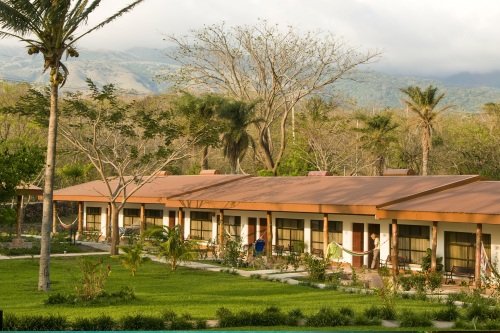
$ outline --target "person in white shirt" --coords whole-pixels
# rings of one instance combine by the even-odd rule
[[[379,261],[380,245],[380,240],[378,236],[376,234],[372,233],[371,236],[372,241],[373,239],[374,244],[373,257],[371,265],[371,269],[375,269],[377,266],[377,262]]]

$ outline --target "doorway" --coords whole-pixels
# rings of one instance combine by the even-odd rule
[[[255,243],[256,239],[256,233],[257,219],[255,218],[248,218],[248,227],[247,225],[248,231],[248,244],[252,244]]]
[[[352,251],[357,252],[363,252],[364,250],[364,224],[362,223],[353,223],[352,240]],[[355,267],[362,267],[363,265],[363,260],[364,256],[353,256],[352,259],[352,266]]]

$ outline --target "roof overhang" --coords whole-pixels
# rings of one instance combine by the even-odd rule
[[[500,224],[500,215],[492,214],[470,213],[448,212],[413,211],[408,210],[400,211],[378,209],[375,215],[376,219],[389,219],[412,220],[447,222],[476,223],[496,224]]]

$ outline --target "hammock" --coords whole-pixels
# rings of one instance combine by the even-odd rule
[[[78,220],[78,216],[71,224],[67,224],[63,223],[58,214],[57,216],[58,220],[61,225],[63,229],[67,230],[71,228],[72,228],[72,227]]]
[[[346,252],[352,256],[364,256],[374,252],[375,248],[371,250],[367,251],[359,252],[351,250],[349,250],[345,248],[341,245],[334,241],[332,241],[332,242],[328,244],[327,251],[327,256],[330,258],[334,259],[338,259],[342,258],[342,252]]]

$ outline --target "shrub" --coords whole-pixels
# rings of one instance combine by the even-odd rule
[[[423,272],[425,272],[430,271],[431,265],[431,261],[432,251],[429,247],[426,251],[426,255],[422,257],[421,266]],[[437,257],[436,260],[436,268],[437,272],[439,272],[443,270],[443,266],[442,262],[443,258],[441,257]]]
[[[401,286],[404,291],[410,291],[413,285],[411,276],[400,276],[398,281],[400,286]]]
[[[230,237],[225,241],[223,249],[222,258],[222,264],[226,266],[233,267],[239,267],[242,265],[243,261],[241,257],[242,245],[240,237],[234,238]]]
[[[186,314],[179,317],[175,317],[171,322],[169,326],[170,331],[171,330],[189,330],[195,328],[193,323],[192,322],[192,318],[190,315]]]
[[[353,324],[363,326],[377,326],[381,324],[381,320],[377,317],[373,318],[369,318],[363,315],[359,314],[358,314],[356,315],[355,315],[353,320]]]
[[[220,328],[231,327],[236,327],[237,325],[236,319],[234,315],[229,309],[222,307],[216,310],[216,318],[218,319]]]
[[[198,319],[200,320],[196,320],[195,325],[195,327],[194,328],[199,330],[206,329],[208,328],[206,320]]]
[[[275,326],[282,325],[286,324],[287,320],[287,316],[281,312],[282,311],[278,308],[273,306],[265,309],[261,314],[256,316],[259,318],[259,323],[255,323],[259,326]]]
[[[434,313],[433,317],[435,320],[446,321],[454,321],[458,319],[459,315],[458,309],[457,308],[452,302],[448,302],[447,307],[443,309],[438,310]]]
[[[94,262],[88,259],[84,259],[80,260],[80,267],[82,275],[80,282],[77,286],[76,290],[79,297],[84,300],[94,300],[104,292],[104,287],[108,276],[109,270],[109,266],[107,273],[103,268],[103,263],[102,258],[98,261]]]
[[[429,314],[425,312],[423,313],[418,313],[408,310],[404,309],[406,310],[403,310],[398,318],[400,322],[400,327],[423,327],[432,326],[432,323]]]
[[[304,317],[304,315],[300,309],[294,309],[290,311],[289,310],[286,325],[291,326],[297,326],[299,325],[299,321],[303,319]]]
[[[326,270],[330,264],[328,259],[317,258],[306,252],[304,259],[304,264],[307,271],[309,275],[309,279],[313,281],[325,281],[326,274]]]
[[[436,289],[440,288],[442,284],[443,276],[444,275],[440,272],[431,272],[427,274],[427,285],[430,291],[432,292]]]
[[[72,329],[76,331],[111,331],[117,329],[117,325],[115,321],[111,317],[104,315],[94,318],[76,318],[72,325]]]
[[[420,273],[419,273],[411,276],[411,283],[418,293],[425,293],[426,283],[427,280],[425,275]]]
[[[328,275],[327,278],[328,283],[330,288],[336,290],[341,284],[341,280],[343,273],[342,271],[338,272],[334,272]]]
[[[177,314],[173,311],[169,309],[163,311],[161,316],[164,321],[170,321],[168,322],[175,320],[177,316]]]
[[[4,330],[23,331],[62,331],[68,329],[68,322],[66,318],[59,315],[42,316],[40,315],[22,316],[8,315],[5,319]]]
[[[164,330],[165,328],[164,322],[161,318],[138,314],[134,315],[131,315],[121,318],[120,323],[120,328],[123,330]]]
[[[339,313],[347,317],[354,317],[354,312],[351,308],[347,307],[342,307],[339,309]]]
[[[50,294],[46,300],[43,302],[48,305],[65,304],[73,303],[75,300],[70,297],[69,295],[65,295],[58,293],[54,294]]]
[[[349,318],[343,315],[339,312],[329,308],[321,308],[317,314],[310,316],[307,320],[306,325],[314,327],[327,327],[340,326],[344,326],[349,324]]]

